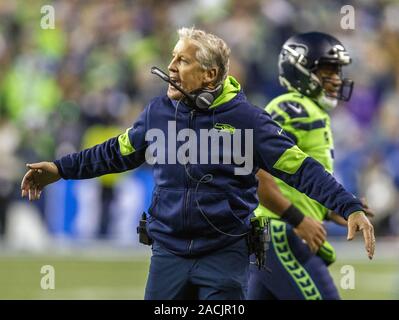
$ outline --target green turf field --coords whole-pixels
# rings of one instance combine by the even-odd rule
[[[137,257],[114,259],[102,258],[91,259],[67,257],[63,258],[57,257],[24,257],[0,257],[0,299],[143,299],[149,259],[145,257]],[[43,275],[40,271],[43,265],[52,265],[55,270],[55,289],[43,290],[40,285]]]
[[[335,282],[339,289],[342,298],[345,299],[399,299],[399,264],[394,260],[381,260],[369,261],[365,258],[363,261],[355,260],[347,260],[344,262],[337,262],[332,265],[330,269],[334,278]],[[353,265],[355,272],[355,289],[348,289],[344,290],[339,286],[342,278],[341,269],[343,265]]]
[[[16,255],[0,256],[0,299],[143,299],[149,261],[149,256],[146,252],[131,256],[87,256],[83,255],[51,256]],[[365,257],[360,257],[352,260],[348,259],[336,262],[331,269],[334,278],[339,287],[341,276],[340,270],[343,265],[352,265],[355,270],[355,290],[340,290],[343,299],[399,299],[399,265],[396,259],[383,258],[370,261]],[[55,290],[42,290],[40,284],[43,276],[40,272],[42,265],[52,265],[55,270]]]

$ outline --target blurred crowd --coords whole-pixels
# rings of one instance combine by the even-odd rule
[[[345,44],[354,61],[344,72],[356,82],[352,99],[332,113],[333,130],[335,135],[336,176],[351,192],[367,198],[370,206],[376,210],[375,224],[378,234],[399,235],[399,62],[399,2],[384,0],[365,1],[233,0],[93,0],[23,1],[1,0],[0,8],[0,234],[4,234],[6,211],[8,219],[13,205],[21,201],[19,183],[25,171],[25,163],[49,160],[93,145],[126,130],[151,98],[165,92],[166,85],[149,72],[153,64],[166,70],[177,35],[176,30],[183,26],[193,26],[221,36],[232,49],[230,73],[238,79],[250,100],[261,108],[283,91],[278,82],[277,59],[282,43],[295,32],[320,31],[333,34]],[[142,210],[148,206],[152,185],[149,169],[145,167],[134,172],[105,177],[94,182],[59,182],[57,187],[46,192],[40,202],[33,204],[50,233],[92,237],[111,237],[123,233],[128,237],[135,237],[135,226]],[[352,4],[355,10],[355,30],[341,29],[341,7]],[[40,22],[44,15],[41,11],[42,5],[53,5],[55,12],[55,29],[42,29]]]

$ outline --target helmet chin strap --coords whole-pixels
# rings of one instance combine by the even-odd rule
[[[316,102],[320,105],[321,108],[327,112],[329,112],[336,108],[336,107],[338,104],[338,99],[328,96],[325,94],[324,90],[323,90],[320,95],[316,98]]]

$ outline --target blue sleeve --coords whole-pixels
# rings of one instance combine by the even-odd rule
[[[133,169],[141,165],[145,160],[145,150],[147,146],[145,139],[148,107],[140,115],[137,120],[131,128],[127,129],[125,133],[108,140],[103,143],[76,153],[70,154],[54,161],[62,178],[67,179],[87,179],[100,176],[106,174],[122,172]]]
[[[360,200],[343,188],[332,175],[328,173],[320,163],[301,151],[286,134],[282,131],[280,126],[272,120],[266,112],[259,114],[255,128],[254,144],[257,148],[255,155],[258,166],[275,176],[309,197],[317,201],[327,208],[338,213],[347,219],[350,214],[356,211],[363,211]]]

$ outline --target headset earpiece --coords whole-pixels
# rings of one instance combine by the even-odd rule
[[[198,108],[202,110],[205,110],[209,108],[212,104],[215,99],[213,95],[211,93],[207,92],[202,92],[195,97],[195,103]]]
[[[193,94],[193,98],[195,105],[195,107],[199,109],[200,111],[204,111],[208,109],[212,105],[215,100],[220,94],[222,90],[222,86],[220,83],[216,88],[211,90],[207,89],[202,89]]]

